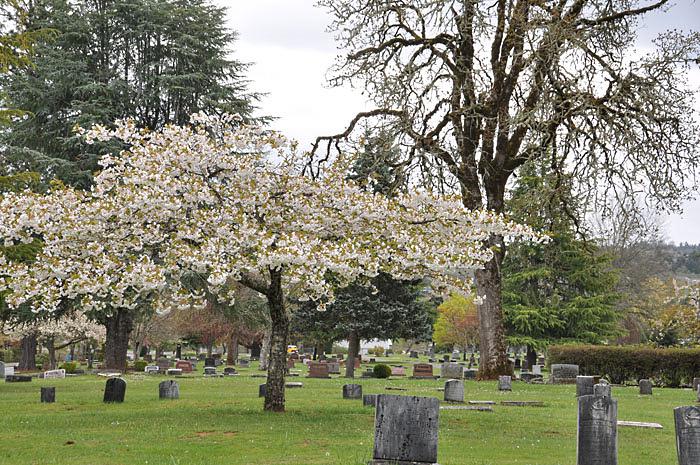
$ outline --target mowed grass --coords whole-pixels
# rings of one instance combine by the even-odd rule
[[[304,382],[304,388],[287,390],[287,413],[263,413],[257,387],[265,379],[250,377],[255,369],[242,369],[242,376],[223,378],[204,378],[199,375],[179,378],[180,400],[166,401],[158,400],[158,383],[167,378],[163,376],[125,375],[128,384],[124,404],[103,404],[102,400],[105,378],[88,375],[59,380],[34,380],[30,383],[0,383],[0,464],[171,465],[317,464],[350,465],[366,464],[371,458],[373,443],[374,408],[362,406],[361,400],[342,400],[341,388],[347,381],[341,378],[323,380],[300,377],[287,380]],[[537,400],[546,402],[545,407],[511,407],[496,405],[493,412],[440,410],[439,461],[440,465],[548,465],[576,463],[576,411],[575,386],[530,385],[514,381],[512,393],[497,393],[495,382],[465,381],[465,400]],[[639,397],[637,387],[614,387],[613,394],[619,402],[619,419],[661,423],[664,430],[618,428],[620,465],[655,465],[676,463],[673,407],[694,404],[695,396],[690,389],[655,389],[652,397]],[[358,379],[365,393],[375,393],[442,397],[443,382],[404,379]],[[39,403],[41,386],[55,386],[57,402],[53,404]],[[389,391],[385,387],[402,387],[408,391]]]

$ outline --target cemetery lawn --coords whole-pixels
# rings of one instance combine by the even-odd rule
[[[327,380],[300,377],[287,380],[304,382],[304,388],[287,389],[287,412],[282,414],[263,412],[257,386],[265,379],[249,377],[254,370],[242,369],[242,376],[225,378],[179,377],[180,400],[158,400],[158,383],[168,378],[161,376],[127,375],[126,401],[122,404],[102,404],[105,378],[90,375],[54,380],[35,379],[29,383],[0,383],[0,463],[4,465],[22,464],[119,465],[145,464],[152,465],[278,465],[363,465],[372,457],[374,408],[362,406],[361,400],[342,400],[341,389],[346,380],[339,378]],[[575,386],[530,385],[514,381],[512,393],[498,393],[495,382],[465,381],[465,400],[532,400],[545,402],[545,407],[515,407],[495,405],[493,412],[440,410],[439,461],[440,465],[571,465],[576,463],[576,409]],[[673,407],[694,404],[695,396],[690,389],[654,389],[653,396],[639,397],[637,387],[613,387],[613,395],[619,402],[619,420],[654,422],[664,425],[662,430],[627,428],[618,428],[620,465],[655,465],[676,463]],[[443,381],[402,379],[360,379],[364,393],[378,393],[442,397]],[[56,386],[56,404],[40,404],[40,386]],[[386,391],[387,386],[408,388],[408,391]]]

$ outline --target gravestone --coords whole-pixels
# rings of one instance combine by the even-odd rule
[[[144,372],[147,374],[153,374],[158,373],[160,369],[158,366],[152,365],[148,365],[144,368]]]
[[[205,366],[204,369],[204,375],[215,375],[217,374],[216,369],[214,366]]]
[[[697,394],[697,401],[700,402],[700,386],[698,386],[698,388],[696,392]]]
[[[4,379],[5,377],[5,363],[1,361],[0,362],[0,379]]]
[[[260,384],[259,387],[259,397],[265,397],[266,395],[266,384]]]
[[[159,386],[159,399],[179,399],[179,386],[177,382],[172,380],[168,380],[160,383]]]
[[[376,406],[377,396],[379,395],[375,394],[365,394],[367,395],[363,395],[363,406]]]
[[[180,360],[175,363],[175,368],[182,370],[183,373],[189,373],[193,371],[193,369],[192,362],[184,360]]]
[[[600,397],[611,397],[611,385],[607,383],[599,383],[593,386],[593,395]]]
[[[250,366],[250,361],[247,359],[241,359],[238,361],[238,365],[241,367],[246,368]]]
[[[378,395],[377,400],[375,419],[375,434],[373,454],[373,460],[368,463],[372,465],[405,464],[435,465],[437,459],[439,406],[438,398],[424,397],[385,395]]]
[[[700,377],[694,377],[692,383],[692,388],[694,392],[697,392],[700,385]],[[1,377],[2,377],[1,373],[0,376]]]
[[[499,376],[498,383],[498,390],[501,391],[512,391],[512,380],[511,376],[505,375],[501,375],[503,376]]]
[[[650,380],[646,379],[641,379],[639,382],[639,391],[640,395],[652,395],[652,383]]]
[[[418,363],[413,366],[413,378],[422,379],[434,379],[433,370],[433,365],[429,364]]]
[[[238,374],[235,368],[231,367],[227,367],[225,368],[224,369],[224,373],[223,371],[224,376],[233,376]]]
[[[700,461],[700,408],[693,406],[675,407],[674,412],[676,439],[676,444],[678,460],[679,465],[697,465]]]
[[[163,358],[159,358],[156,364],[159,368],[159,373],[161,373],[165,374],[167,371],[171,366],[171,362],[169,359]]]
[[[444,389],[444,400],[448,402],[464,402],[464,385],[463,380],[453,379],[446,381]]]
[[[205,367],[213,367],[217,366],[215,364],[216,362],[214,358],[210,357],[206,357],[204,361]]]
[[[6,365],[5,368],[5,377],[15,375],[15,367],[11,365]]]
[[[7,382],[30,382],[32,381],[32,377],[27,375],[6,375],[5,380]]]
[[[443,363],[441,369],[441,377],[449,379],[463,379],[464,373],[464,367],[456,363]]]
[[[166,372],[167,375],[175,376],[179,376],[183,373],[182,369],[174,368],[168,368]]]
[[[358,384],[345,384],[342,389],[342,394],[344,399],[362,399],[362,386]]]
[[[55,370],[45,371],[43,374],[43,378],[46,379],[64,379],[66,375],[65,369],[59,369]]]
[[[295,368],[295,359],[294,359],[290,357],[287,361],[287,369],[291,369]]]
[[[313,362],[313,361],[309,363],[309,372],[307,376],[310,378],[329,378],[329,372],[327,363]]]
[[[542,373],[542,365],[534,364],[536,365],[532,365],[532,373],[537,375],[541,375]]]
[[[118,378],[111,378],[107,380],[104,393],[103,402],[123,402],[125,397],[126,383],[124,379]]]
[[[551,367],[550,383],[559,384],[576,384],[576,378],[579,374],[579,366],[572,364],[553,364]]]
[[[419,358],[418,352],[416,351],[410,351],[410,358]]]
[[[402,366],[392,366],[391,369],[391,375],[394,376],[405,376],[405,368]]]
[[[477,378],[478,370],[474,369],[467,369],[463,371],[464,377],[466,379],[475,379]]]
[[[340,364],[337,360],[332,362],[327,362],[326,364],[328,368],[328,373],[331,374],[340,374]]]
[[[604,397],[591,395],[578,397],[577,461],[577,465],[617,465],[617,401],[609,397]]]
[[[301,388],[303,387],[303,383],[301,382],[286,382],[285,385],[286,388]]]
[[[543,376],[540,374],[536,374],[528,372],[524,372],[526,373],[521,373],[520,378],[523,382],[530,383],[534,380],[542,380]]]
[[[55,387],[41,387],[40,390],[40,395],[41,403],[54,403],[55,401]]]
[[[582,376],[580,375],[576,377],[576,396],[579,397],[586,395],[594,395],[594,377],[590,376]]]
[[[368,369],[367,369],[361,374],[361,378],[372,378],[374,377],[374,373],[373,369],[369,368]]]
[[[521,369],[522,367],[521,363],[522,363],[520,358],[518,356],[514,361],[514,368],[517,369]]]
[[[538,356],[538,361],[537,363],[542,366],[546,365],[545,364],[545,357],[541,356],[539,358]]]

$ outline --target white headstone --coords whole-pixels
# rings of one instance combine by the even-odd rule
[[[66,375],[65,369],[58,369],[56,370],[52,370],[44,372],[44,379],[56,379],[65,378],[65,373]]]

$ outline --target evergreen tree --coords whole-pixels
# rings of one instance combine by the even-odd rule
[[[615,291],[617,276],[609,257],[593,244],[577,236],[575,219],[580,217],[579,213],[568,210],[575,202],[571,195],[571,187],[568,180],[548,175],[546,167],[529,164],[522,169],[509,203],[509,210],[515,220],[524,222],[549,234],[551,241],[544,244],[517,244],[510,247],[503,266],[503,298],[509,341],[513,345],[526,345],[528,349],[528,363],[533,364],[537,350],[555,341],[580,341],[590,343],[599,343],[619,333],[619,315],[614,306],[618,297]]]
[[[25,27],[26,33],[49,28],[57,33],[51,40],[39,40],[35,47],[34,65],[28,72],[11,70],[0,82],[9,106],[29,112],[31,116],[16,123],[3,138],[5,171],[38,171],[46,179],[57,178],[68,184],[84,188],[89,187],[100,155],[117,147],[105,144],[90,146],[82,143],[73,132],[75,125],[111,124],[117,118],[133,117],[138,126],[155,129],[169,123],[181,124],[187,121],[190,114],[200,111],[216,114],[222,112],[237,113],[249,118],[257,95],[248,93],[243,75],[246,65],[227,57],[236,34],[225,28],[225,10],[203,0],[76,0],[39,0],[32,4]]]

